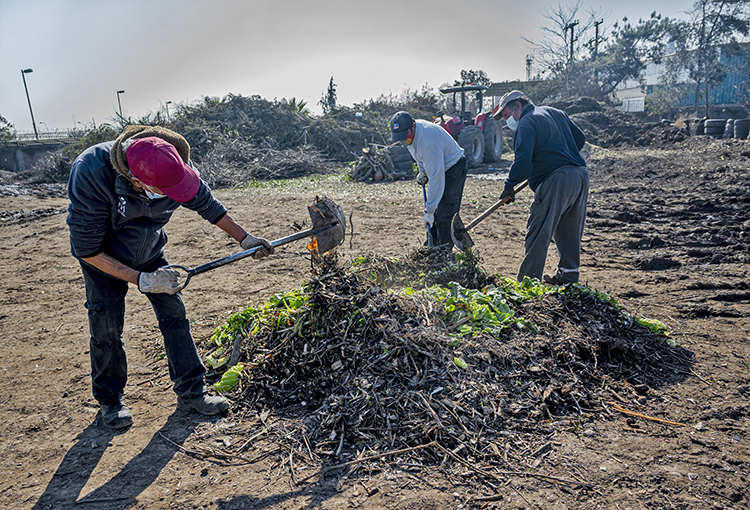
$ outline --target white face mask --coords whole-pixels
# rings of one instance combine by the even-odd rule
[[[167,197],[163,194],[158,194],[150,192],[151,191],[144,190],[147,196],[150,200],[154,200]]]
[[[507,126],[512,130],[516,130],[517,129],[518,121],[515,120],[512,114],[511,115],[511,116],[506,119]]]

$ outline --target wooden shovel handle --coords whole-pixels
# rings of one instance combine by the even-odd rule
[[[464,228],[467,232],[488,216],[498,208],[506,203],[510,200],[509,195],[494,204],[488,209]],[[526,187],[529,181],[522,181],[514,190],[514,195],[516,194]]]

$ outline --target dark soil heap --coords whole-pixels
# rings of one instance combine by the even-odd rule
[[[277,428],[278,440],[304,455],[336,462],[386,452],[407,454],[415,464],[438,464],[449,451],[467,461],[502,465],[504,455],[497,451],[496,440],[521,435],[526,449],[539,453],[553,429],[578,427],[582,421],[611,417],[608,401],[633,397],[684,376],[693,360],[693,354],[679,347],[669,347],[667,337],[640,325],[608,296],[578,285],[547,292],[539,299],[525,299],[509,290],[509,306],[532,327],[507,328],[499,338],[483,333],[463,338],[450,335],[456,325],[445,325],[443,304],[425,294],[389,291],[378,281],[392,270],[377,262],[355,273],[326,256],[304,291],[308,300],[295,320],[283,322],[280,313],[273,325],[260,325],[257,317],[243,329],[249,334],[235,338],[246,373],[239,388],[228,395],[241,413],[276,414],[284,423]],[[459,280],[485,285],[498,279],[481,277],[475,260],[460,261],[449,269]],[[448,252],[426,248],[415,253],[410,264],[426,275],[436,260],[445,263]]]

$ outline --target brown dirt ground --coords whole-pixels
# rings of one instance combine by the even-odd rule
[[[622,405],[645,415],[681,423],[682,427],[621,415],[590,415],[575,426],[554,431],[542,466],[532,456],[515,464],[514,471],[585,482],[589,487],[518,474],[503,474],[493,486],[478,483],[476,473],[462,465],[424,470],[387,463],[378,471],[334,471],[298,484],[291,478],[286,453],[262,436],[251,437],[247,424],[260,418],[249,411],[211,419],[176,410],[154,317],[146,299],[134,290],[129,295],[124,337],[131,367],[126,399],[134,414],[134,426],[114,434],[96,421],[97,408],[91,396],[83,281],[78,264],[70,255],[64,213],[68,199],[54,187],[0,186],[0,241],[4,250],[0,319],[0,418],[2,422],[0,504],[7,509],[159,509],[176,508],[259,509],[618,508],[745,508],[750,506],[750,152],[750,142],[698,137],[658,148],[605,150],[594,147],[590,155],[591,195],[582,264],[582,283],[611,294],[632,312],[665,322],[680,345],[695,354],[696,360],[674,384],[650,389],[643,399],[621,394]],[[291,224],[308,219],[306,209],[318,194],[332,197],[352,219],[353,233],[339,250],[344,261],[368,253],[403,258],[422,243],[421,191],[414,182],[358,184],[327,176],[215,192],[239,222],[257,233],[275,239],[291,233]],[[194,278],[184,293],[196,340],[204,340],[233,313],[297,286],[309,276],[309,257],[301,240],[260,261],[246,259]],[[523,236],[530,195],[527,191],[513,205],[499,210],[475,228],[472,235],[486,271],[514,276],[523,254]],[[170,261],[191,267],[237,251],[236,243],[189,211],[179,210],[168,227]],[[497,200],[503,183],[478,169],[467,181],[462,217],[471,220]],[[217,446],[248,445],[238,456],[222,456]],[[312,475],[321,467],[297,465],[296,480]],[[555,266],[552,246],[547,270]]]

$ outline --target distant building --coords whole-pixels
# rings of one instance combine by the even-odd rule
[[[710,108],[722,110],[742,109],[750,100],[750,68],[746,59],[735,55],[726,55],[723,51],[720,55],[720,61],[734,68],[719,85],[711,88],[709,92],[709,98]],[[643,86],[634,80],[629,80],[619,86],[613,94],[616,102],[620,102],[619,110],[631,112],[644,112],[647,96],[663,85],[659,84],[660,78],[665,70],[665,64],[648,63],[644,73]],[[688,91],[674,106],[679,109],[694,109],[696,104],[695,85],[688,82],[688,77],[686,72],[682,78],[688,86]],[[705,107],[705,96],[699,94],[698,105]],[[674,54],[674,44],[667,48],[667,58]]]

